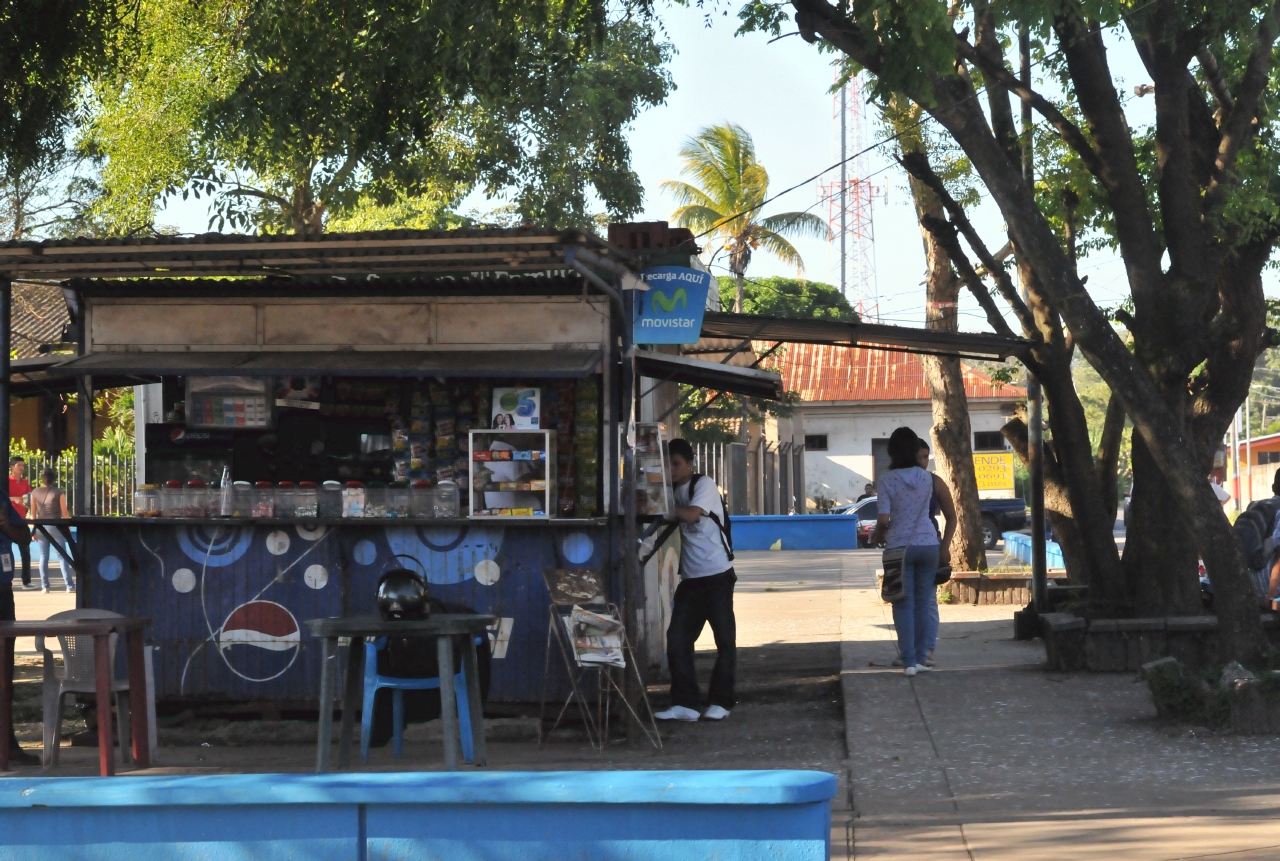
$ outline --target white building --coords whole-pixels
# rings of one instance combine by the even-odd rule
[[[786,390],[799,392],[802,402],[798,409],[803,421],[805,493],[811,508],[819,495],[838,503],[853,502],[888,466],[887,439],[900,425],[909,427],[928,442],[932,425],[931,401],[920,358],[914,354],[823,345],[791,344],[778,362]],[[1024,388],[994,382],[986,375],[965,365],[963,371],[975,452],[1007,451],[1008,447],[999,430],[1014,415],[1016,403],[1026,397]],[[989,491],[981,495],[1013,496],[1012,491]]]

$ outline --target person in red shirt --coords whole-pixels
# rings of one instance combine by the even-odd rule
[[[25,476],[25,462],[19,457],[13,457],[10,462],[9,499],[18,515],[25,520],[27,516],[29,496],[32,490],[32,486]],[[22,563],[22,570],[21,574],[23,589],[33,589],[31,582],[31,573],[30,550],[28,543],[18,545]]]

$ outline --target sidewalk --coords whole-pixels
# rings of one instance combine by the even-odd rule
[[[895,657],[891,616],[875,590],[876,553],[858,552],[845,556],[842,583],[842,676],[853,812],[849,856],[989,861],[1045,859],[1137,859],[1143,861],[1222,857],[1236,861],[1280,857],[1280,738],[1231,737],[1158,724],[1145,686],[1128,674],[1063,674],[1044,671],[1041,646],[1011,640],[1013,607],[943,605],[937,671],[910,679],[886,665]]]

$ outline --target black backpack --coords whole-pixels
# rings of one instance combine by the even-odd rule
[[[1254,571],[1261,570],[1267,563],[1269,555],[1274,549],[1270,539],[1273,532],[1277,514],[1280,510],[1280,502],[1273,499],[1254,501],[1237,519],[1232,528],[1239,542],[1247,565]]]

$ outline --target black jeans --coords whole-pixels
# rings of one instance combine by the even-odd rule
[[[29,586],[31,582],[31,567],[30,544],[26,543],[23,544],[15,544],[14,546],[20,557],[22,566],[21,573],[21,581],[24,586]]]
[[[731,568],[718,575],[683,580],[677,587],[671,619],[667,634],[667,657],[672,680],[671,689],[672,704],[696,710],[701,710],[701,696],[694,664],[694,646],[706,622],[711,626],[717,649],[717,657],[712,671],[709,694],[710,703],[730,710],[736,702],[734,690],[736,663],[736,624],[733,609],[733,590],[736,579],[735,571]]]

